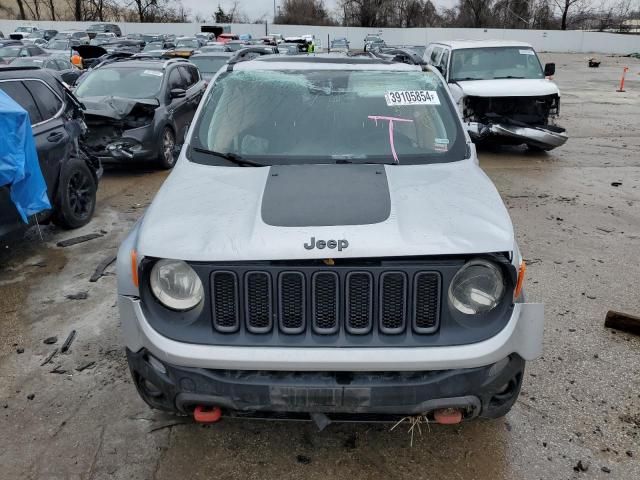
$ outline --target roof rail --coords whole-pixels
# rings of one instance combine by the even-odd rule
[[[41,70],[41,67],[35,66],[18,66],[4,65],[0,65],[0,72],[11,71],[32,70]]]

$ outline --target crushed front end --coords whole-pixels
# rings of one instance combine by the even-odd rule
[[[481,141],[494,137],[499,137],[504,143],[517,144],[525,144],[533,148],[544,150],[550,150],[564,144],[568,139],[564,128],[554,125],[555,120],[559,113],[560,97],[556,94],[541,96],[491,97],[465,96],[462,101],[462,118],[473,141]]]
[[[89,151],[103,161],[116,160],[149,160],[156,157],[158,149],[158,137],[154,129],[154,119],[156,110],[158,106],[157,101],[151,101],[143,100],[139,101],[119,99],[118,100],[110,99],[103,102],[95,102],[82,99],[86,106],[85,121],[89,130],[85,140],[85,144]]]

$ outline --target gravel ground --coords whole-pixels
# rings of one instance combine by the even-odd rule
[[[166,177],[165,172],[118,168],[109,169],[101,182],[96,219],[80,231],[66,232],[49,227],[28,231],[25,238],[5,242],[0,250],[0,452],[1,478],[13,479],[281,478],[342,478],[519,479],[640,479],[640,338],[602,328],[605,314],[610,308],[640,315],[640,95],[640,61],[602,56],[600,69],[589,69],[584,55],[555,54],[542,57],[557,64],[556,80],[563,91],[561,124],[570,131],[568,144],[548,154],[534,154],[513,148],[480,151],[481,165],[493,179],[510,210],[522,250],[529,264],[527,290],[529,299],[546,303],[545,355],[528,366],[521,397],[508,417],[495,421],[478,421],[454,427],[431,426],[415,438],[412,448],[405,428],[390,432],[387,424],[332,425],[319,434],[313,424],[232,420],[205,427],[152,411],[139,399],[130,380],[123,351],[116,308],[113,266],[95,284],[88,281],[98,262],[112,254]],[[87,233],[102,233],[100,238],[71,247],[56,247],[57,241]],[[50,352],[60,347],[72,329],[78,332],[68,353],[58,353],[49,364],[41,365]],[[630,66],[625,94],[614,91],[624,65]],[[44,338],[57,337],[53,344],[44,344]]]

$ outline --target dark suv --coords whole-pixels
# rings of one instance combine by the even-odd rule
[[[162,60],[158,59],[121,59],[99,65],[81,79],[75,93],[86,107],[85,117],[89,130],[86,143],[90,152],[105,161],[112,160],[128,161],[132,160],[155,161],[163,168],[172,168],[175,163],[176,140],[182,141],[206,88],[206,84],[195,65],[183,59]]]
[[[54,223],[64,228],[77,228],[89,223],[95,208],[97,184],[102,171],[98,160],[90,158],[81,149],[82,137],[86,129],[83,119],[82,105],[55,75],[45,70],[31,67],[1,67],[0,72],[0,88],[28,112],[31,120],[33,133],[41,170],[46,183],[48,196],[53,209],[50,216]],[[0,236],[22,226],[19,215],[9,195],[9,187],[0,187]],[[45,221],[49,214],[37,217]]]
[[[99,33],[114,33],[117,37],[121,37],[122,33],[120,28],[117,24],[102,23],[98,23],[89,26],[86,31],[90,38],[92,39]]]

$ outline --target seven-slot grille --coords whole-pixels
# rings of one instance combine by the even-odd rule
[[[375,328],[381,333],[391,335],[401,334],[410,329],[419,334],[432,333],[438,329],[441,291],[441,281],[439,272],[423,271],[411,273],[390,270],[376,274],[366,271],[351,271],[340,275],[334,271],[326,269],[312,272],[290,271],[271,272],[261,271],[251,271],[236,273],[232,271],[214,271],[211,275],[211,291],[213,322],[215,329],[222,333],[233,333],[244,327],[250,333],[258,334],[271,332],[275,328],[285,334],[300,334],[309,330],[321,335],[337,334],[342,328],[351,335],[366,335]]]

